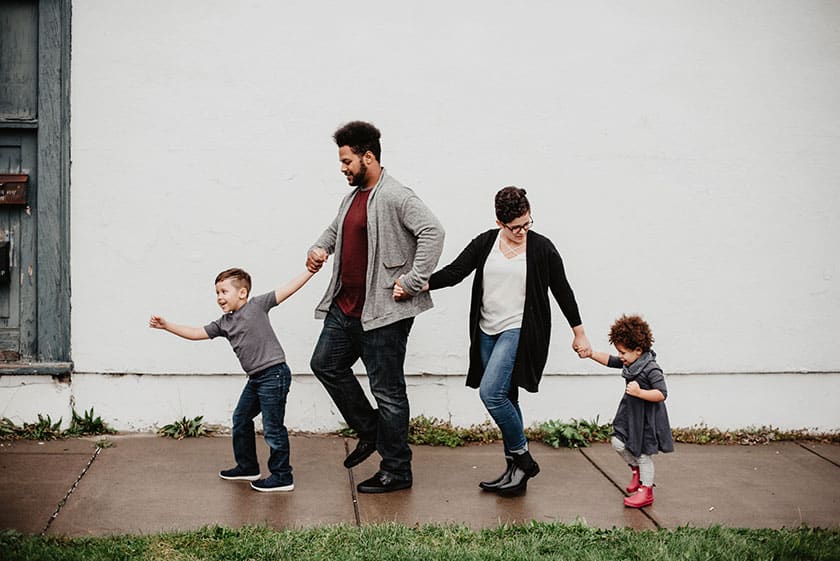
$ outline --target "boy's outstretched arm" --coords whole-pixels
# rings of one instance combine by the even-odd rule
[[[186,339],[191,340],[206,340],[210,338],[203,327],[194,327],[175,324],[166,320],[162,316],[152,315],[149,322],[149,328],[162,329]]]
[[[275,291],[275,296],[277,304],[279,304],[296,292],[299,289],[315,274],[307,270],[295,277],[284,285],[279,287]]]

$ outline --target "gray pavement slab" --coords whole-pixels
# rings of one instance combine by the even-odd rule
[[[360,520],[364,524],[394,521],[410,525],[433,523],[461,523],[475,529],[493,527],[506,523],[520,523],[534,520],[570,523],[580,519],[595,527],[608,527],[656,528],[642,512],[622,507],[622,494],[578,451],[566,449],[557,450],[540,444],[531,444],[531,452],[542,468],[540,474],[529,481],[527,494],[518,497],[508,498],[481,491],[477,484],[484,479],[493,479],[505,469],[502,444],[468,446],[455,449],[440,447],[418,446],[413,448],[414,485],[411,489],[382,495],[358,494]],[[356,483],[373,474],[377,468],[373,458],[353,469]]]
[[[114,447],[103,449],[47,533],[72,536],[123,534],[145,534],[165,531],[192,530],[209,525],[236,527],[248,524],[282,528],[293,528],[342,523],[355,524],[355,518],[347,475],[341,463],[346,454],[343,439],[314,436],[291,436],[290,443],[295,490],[287,493],[265,493],[254,491],[247,481],[226,481],[218,477],[218,471],[234,466],[230,437],[193,438],[180,441],[154,436],[113,437]],[[258,436],[258,452],[264,477],[269,475],[265,466],[269,449]]]
[[[686,525],[702,527],[718,524],[732,527],[767,528],[798,527],[805,524],[811,527],[840,528],[840,467],[792,442],[754,446],[733,446],[676,444],[674,454],[659,454],[654,457],[656,473],[655,503],[644,509],[662,527],[673,528]],[[622,490],[629,480],[630,471],[608,444],[589,447],[584,451]],[[826,454],[833,455],[837,451],[832,447]]]
[[[11,528],[31,535],[42,531],[78,479],[78,484],[46,531],[51,535],[82,536],[187,531],[210,525],[233,527],[251,524],[282,528],[395,521],[410,525],[458,523],[475,529],[532,521],[584,522],[593,527],[622,527],[639,528],[722,525],[735,527],[776,528],[802,525],[840,529],[840,444],[787,442],[756,446],[676,445],[676,453],[656,455],[656,503],[642,510],[624,508],[622,501],[630,472],[607,443],[580,450],[556,449],[532,443],[532,453],[543,468],[522,497],[507,498],[480,491],[478,481],[496,476],[504,467],[501,444],[455,448],[414,446],[414,488],[385,495],[356,494],[353,485],[377,471],[378,455],[349,472],[341,462],[355,441],[332,436],[296,435],[290,437],[296,489],[290,493],[258,493],[245,482],[229,482],[218,478],[218,470],[233,466],[230,437],[173,440],[152,435],[123,435],[108,437],[114,444],[95,455],[94,438],[47,442],[0,442],[0,529]],[[269,450],[258,437],[260,457],[264,466]]]
[[[95,453],[95,445],[93,441],[82,439],[43,442],[29,441],[14,441],[0,442],[0,528],[17,530],[27,534],[36,534],[41,532]]]

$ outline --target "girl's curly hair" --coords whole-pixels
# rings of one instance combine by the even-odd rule
[[[646,352],[651,350],[654,339],[650,328],[647,322],[637,315],[622,315],[611,327],[609,334],[609,342],[614,345],[619,344],[630,350],[641,349]]]

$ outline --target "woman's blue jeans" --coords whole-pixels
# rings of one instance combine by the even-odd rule
[[[367,331],[363,331],[360,319],[347,316],[333,303],[328,313],[310,362],[311,369],[324,386],[349,426],[356,431],[360,439],[376,443],[376,448],[381,456],[380,469],[399,479],[412,479],[411,463],[412,453],[408,444],[409,407],[404,374],[404,361],[408,336],[413,324],[413,318],[407,318],[385,326]],[[376,410],[370,403],[352,369],[353,364],[360,358],[365,366],[372,394],[376,402]]]
[[[480,398],[501,431],[506,455],[526,449],[527,441],[524,432],[523,417],[517,400],[511,398],[511,384],[512,372],[516,358],[520,333],[520,328],[503,331],[496,335],[488,335],[479,329],[481,359],[484,370],[479,389]]]
[[[254,424],[253,420],[258,414],[262,414],[264,438],[270,449],[268,464],[269,469],[272,474],[287,478],[291,475],[289,438],[284,422],[287,395],[291,384],[291,372],[286,363],[280,363],[248,378],[233,415],[232,439],[234,455],[237,465],[248,473],[260,473],[256,449]]]

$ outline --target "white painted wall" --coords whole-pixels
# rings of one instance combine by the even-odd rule
[[[18,424],[34,421],[37,413],[50,416],[52,421],[63,420],[65,428],[71,417],[71,406],[80,412],[92,409],[113,428],[125,431],[149,431],[186,416],[189,420],[201,414],[207,423],[228,426],[244,381],[240,375],[150,375],[74,374],[71,383],[57,383],[44,376],[0,377],[0,399],[13,395],[14,399],[3,399],[1,416],[8,417]],[[668,406],[672,427],[687,427],[701,424],[723,428],[773,426],[784,430],[803,429],[818,431],[834,431],[838,429],[836,406],[840,388],[840,374],[813,374],[790,373],[770,375],[740,374],[675,374],[668,378],[669,391]],[[538,394],[522,393],[521,400],[526,427],[551,419],[582,419],[606,422],[612,419],[623,390],[622,380],[614,376],[584,375],[546,376]],[[457,426],[468,426],[490,420],[474,390],[464,387],[462,376],[414,375],[407,378],[412,416],[421,414],[448,420]],[[340,415],[318,381],[311,374],[294,375],[287,406],[286,424],[291,430],[325,432],[345,426]]]
[[[652,324],[665,373],[698,373],[702,376],[671,377],[670,411],[677,424],[763,424],[840,428],[840,412],[825,396],[837,396],[837,375],[704,376],[710,373],[840,372],[835,344],[840,303],[840,71],[840,4],[831,1],[645,2],[427,2],[409,7],[400,3],[169,1],[87,0],[73,4],[72,99],[72,352],[76,370],[73,392],[127,427],[172,421],[175,396],[193,395],[198,415],[228,414],[239,387],[230,377],[176,375],[239,373],[239,365],[225,341],[191,343],[146,327],[151,312],[199,326],[218,316],[212,282],[218,270],[239,265],[253,273],[256,293],[269,290],[303,269],[305,251],[332,218],[346,189],[330,134],[344,121],[366,119],[382,128],[383,163],[392,175],[414,188],[448,228],[443,263],[450,261],[475,234],[493,225],[492,196],[499,187],[513,183],[528,189],[537,230],[553,239],[564,258],[591,341],[605,351],[610,323],[623,312],[641,312]],[[611,416],[616,398],[601,367],[570,352],[570,333],[558,312],[545,387],[524,406],[563,395],[564,405],[538,414],[553,418]],[[464,372],[469,282],[434,295],[436,308],[417,319],[409,344],[407,372],[449,375]],[[305,375],[320,325],[311,314],[329,279],[322,273],[271,315],[294,373]],[[414,378],[412,413],[443,414],[436,379],[455,392],[462,378]],[[289,411],[301,426],[319,425],[329,403],[314,378],[297,376],[307,413]],[[447,411],[457,420],[480,421],[483,413],[475,393],[468,392]],[[166,403],[155,409],[137,404],[140,395]],[[112,379],[99,373],[158,374]]]

